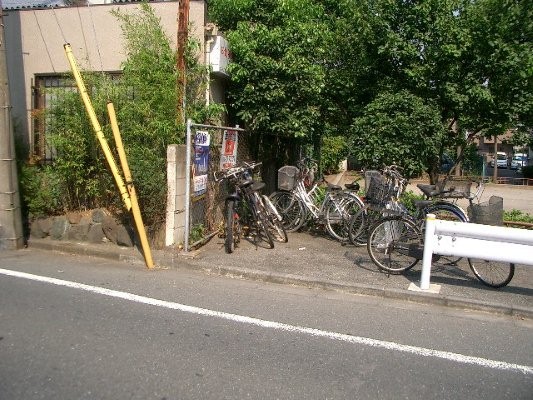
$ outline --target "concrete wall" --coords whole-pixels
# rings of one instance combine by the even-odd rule
[[[29,145],[33,147],[31,130],[32,88],[36,74],[58,74],[70,71],[63,46],[66,42],[70,43],[74,54],[81,68],[99,71],[120,71],[122,62],[125,58],[122,34],[118,21],[109,11],[118,9],[125,13],[132,13],[139,8],[139,4],[108,4],[82,7],[74,7],[50,9],[28,9],[4,12],[7,63],[12,107],[12,115],[15,121],[16,131]],[[175,46],[177,38],[178,1],[150,3],[160,18],[163,27]],[[204,0],[191,0],[189,21],[192,27],[191,35],[202,43],[201,58],[205,57],[203,46],[205,42],[204,32],[206,6]]]

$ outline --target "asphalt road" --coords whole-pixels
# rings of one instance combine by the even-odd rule
[[[300,399],[423,399],[530,399],[533,392],[533,326],[530,320],[419,305],[386,299],[230,279],[175,269],[152,271],[96,258],[69,256],[29,249],[23,252],[3,252],[0,263],[0,398],[5,399]]]

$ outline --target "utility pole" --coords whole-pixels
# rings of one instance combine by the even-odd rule
[[[185,50],[187,45],[188,35],[189,9],[189,0],[179,0],[178,7],[178,21],[177,44],[177,67],[178,75],[177,90],[178,96],[177,115],[181,123],[185,124],[185,114],[186,92],[186,75],[185,54]]]
[[[22,222],[16,163],[13,129],[11,118],[11,110],[7,68],[6,48],[5,43],[3,15],[0,2],[0,250],[10,250],[19,248],[23,246]]]

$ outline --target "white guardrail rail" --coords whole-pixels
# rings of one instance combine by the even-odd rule
[[[429,290],[432,258],[433,254],[449,256],[472,258],[519,264],[533,265],[533,231],[524,229],[440,220],[436,219],[435,215],[429,213],[426,217],[422,272],[420,282],[420,290]]]

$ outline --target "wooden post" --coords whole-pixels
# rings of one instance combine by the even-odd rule
[[[188,35],[189,9],[189,0],[179,0],[178,11],[178,22],[177,45],[177,70],[178,74],[177,91],[178,96],[177,113],[180,123],[185,123],[186,86],[186,75],[185,54],[185,50],[187,45]]]

